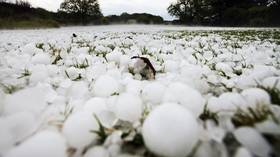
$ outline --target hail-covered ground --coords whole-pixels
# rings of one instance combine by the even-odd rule
[[[280,29],[228,28],[210,28],[132,25],[126,26],[71,27],[67,28],[39,30],[0,30],[0,157],[207,157],[277,157],[280,153]],[[144,62],[143,57],[151,63]]]

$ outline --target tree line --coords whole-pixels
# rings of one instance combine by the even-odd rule
[[[124,23],[161,24],[165,23],[162,17],[144,13],[140,14],[138,13],[132,14],[124,13],[120,15],[103,16],[99,5],[98,0],[65,0],[61,3],[60,7],[56,13],[47,11],[47,10],[40,8],[33,8],[30,3],[24,0],[16,0],[16,3],[9,3],[5,0],[0,0],[0,28],[7,27],[15,25],[16,27],[27,26],[38,26],[57,27],[61,25],[74,25],[101,24]],[[280,0],[174,0],[167,9],[169,14],[177,18],[171,23],[175,24],[196,25],[223,26],[280,26],[280,21],[278,15],[280,15]]]
[[[44,9],[40,8],[33,8],[29,2],[24,0],[17,0],[16,3],[10,3],[5,0],[0,0],[0,28],[35,27],[57,27],[65,25],[83,25],[106,24],[118,23],[121,24],[131,23],[152,24],[163,24],[164,22],[162,17],[144,13],[137,13],[133,14],[123,13],[121,15],[117,15],[103,16],[99,4],[97,0],[64,0],[57,12],[50,12]]]
[[[178,0],[171,4],[167,9],[170,15],[178,18],[177,23],[192,25],[200,25],[223,26],[280,26],[280,18],[278,17],[280,14],[280,0]]]

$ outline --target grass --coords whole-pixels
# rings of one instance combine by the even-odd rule
[[[22,75],[17,78],[19,79],[30,76],[31,74],[31,73],[28,69],[24,69],[24,71],[20,74]]]
[[[263,122],[268,119],[271,118],[274,122],[279,123],[279,121],[275,116],[268,106],[264,105],[257,105],[255,108],[249,107],[247,109],[243,109],[239,108],[232,118],[232,122],[236,127],[247,126],[252,126],[252,127],[257,123]]]

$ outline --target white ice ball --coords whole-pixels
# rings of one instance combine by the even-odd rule
[[[91,132],[92,130],[97,131],[99,130],[99,127],[97,122],[93,115],[86,112],[78,112],[76,113],[75,113],[68,118],[64,124],[62,131],[66,138],[69,145],[76,148],[82,148],[88,145],[96,140],[97,136],[96,134]]]
[[[147,84],[144,88],[142,94],[143,99],[146,101],[150,102],[154,104],[158,104],[161,103],[165,90],[166,89],[165,86],[158,82],[154,82]]]
[[[177,103],[182,105],[191,111],[195,116],[199,116],[202,112],[204,107],[204,103],[205,103],[204,99],[200,93],[196,90],[182,83],[176,82],[178,83],[174,83],[170,84],[166,90],[166,91],[163,98],[163,102],[168,102]]]
[[[237,140],[246,148],[252,153],[253,153],[256,155],[264,157],[268,157],[271,151],[271,148],[269,144],[264,138],[256,129],[248,127],[243,127],[234,131],[234,134]]]
[[[145,143],[148,149],[158,155],[169,157],[184,157],[188,155],[192,150],[195,145],[198,141],[198,125],[196,120],[192,113],[185,108],[177,104],[173,104],[164,104],[156,108],[149,114],[147,118],[144,122],[142,132]]]
[[[95,96],[102,97],[106,97],[110,96],[115,93],[118,93],[120,89],[120,86],[117,80],[116,80],[110,76],[106,75],[102,75],[104,76],[99,77],[96,81],[93,88],[93,92]]]
[[[141,99],[136,95],[129,93],[123,93],[118,97],[115,108],[115,113],[118,118],[125,121],[134,122],[140,119],[141,118],[142,110],[143,110],[142,103]]]
[[[7,157],[57,157],[67,157],[66,150],[66,146],[65,139],[59,134],[55,132],[49,131],[44,131],[37,134],[30,138],[26,141],[18,146],[12,149],[6,156]]]

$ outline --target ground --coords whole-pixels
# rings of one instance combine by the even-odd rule
[[[0,157],[34,157],[38,156],[49,157],[125,157],[129,156],[150,157],[182,157],[193,156],[198,157],[211,156],[216,157],[275,156],[279,155],[280,137],[280,28],[220,28],[171,26],[115,25],[111,26],[70,27],[56,29],[20,30],[0,30]],[[152,65],[147,64],[135,56],[146,58]],[[150,74],[149,68],[156,71],[155,76]]]

